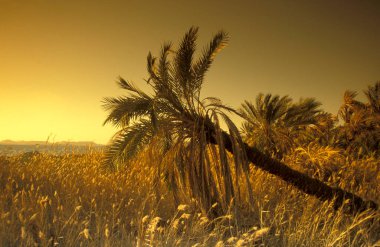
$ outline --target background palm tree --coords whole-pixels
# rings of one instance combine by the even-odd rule
[[[368,100],[368,106],[372,112],[376,114],[380,114],[380,81],[377,81],[374,86],[369,86],[367,90],[365,91],[364,92]]]
[[[368,101],[366,104],[355,99],[357,92],[351,91],[346,91],[344,95],[344,101],[338,112],[338,116],[342,120],[343,125],[338,127],[338,144],[336,144],[351,153],[356,153],[360,155],[372,153],[379,156],[380,142],[380,82],[377,82],[374,86],[370,86],[364,92],[367,97]]]
[[[338,188],[332,188],[317,180],[309,177],[288,167],[284,164],[264,154],[256,148],[252,148],[242,141],[238,129],[228,117],[227,112],[237,112],[221,103],[217,98],[200,99],[200,91],[203,84],[205,75],[213,61],[216,54],[227,44],[228,35],[222,31],[216,34],[198,59],[194,57],[198,28],[190,28],[182,40],[178,49],[174,51],[171,44],[165,44],[162,48],[160,58],[155,58],[149,53],[147,59],[147,68],[149,75],[147,82],[152,88],[153,93],[149,95],[141,91],[131,83],[120,78],[117,84],[128,92],[128,96],[116,98],[106,98],[103,105],[110,113],[105,123],[110,123],[120,128],[112,140],[106,157],[109,164],[119,165],[126,162],[130,157],[160,140],[158,147],[161,157],[157,165],[157,175],[159,180],[162,174],[166,182],[172,190],[176,200],[181,193],[198,200],[202,209],[207,212],[216,201],[221,205],[219,212],[211,212],[215,214],[225,213],[233,200],[236,204],[240,202],[240,186],[243,180],[248,192],[248,201],[252,204],[252,196],[249,179],[249,162],[295,186],[303,192],[317,197],[322,200],[336,199],[337,207],[341,206],[346,199],[350,199],[353,210],[362,210],[368,206],[375,208],[376,204],[372,202],[365,202],[359,197]],[[220,129],[221,121],[224,121],[228,129],[228,133]],[[227,150],[233,155],[233,160],[228,156]]]
[[[336,125],[339,119],[334,115],[327,112],[323,111],[316,115],[316,124],[309,125],[303,133],[305,135],[301,142],[297,144],[301,146],[306,146],[310,144],[310,143],[314,143],[325,147],[330,146],[334,146],[336,142]]]
[[[305,134],[305,130],[309,127],[318,123],[318,116],[322,111],[318,108],[321,104],[313,99],[302,99],[298,103],[294,103],[290,97],[286,96],[281,97],[277,95],[276,96],[259,94],[256,98],[255,104],[245,101],[239,111],[245,121],[242,129],[245,141],[249,144],[256,147],[266,153],[275,157],[280,158],[293,147],[297,140],[301,140]]]

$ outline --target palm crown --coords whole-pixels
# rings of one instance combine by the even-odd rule
[[[356,100],[357,92],[353,91],[345,91],[343,99],[343,103],[339,110],[338,115],[343,122],[343,126],[339,127],[338,138],[338,145],[346,149],[347,151],[357,153],[372,153],[379,156],[380,140],[380,82],[376,82],[374,86],[370,86],[364,92],[369,103],[364,103]]]
[[[307,127],[317,124],[318,116],[321,112],[319,108],[320,103],[311,98],[301,100],[297,103],[293,103],[291,98],[287,96],[282,96],[284,97],[260,94],[256,98],[255,104],[246,100],[240,109],[240,113],[245,120],[242,130],[244,135],[244,140],[249,144],[257,147],[267,153],[279,158],[294,145],[296,139],[300,139]]]

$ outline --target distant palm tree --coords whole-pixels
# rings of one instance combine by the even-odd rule
[[[249,179],[249,162],[262,169],[281,178],[306,193],[317,197],[322,200],[336,199],[336,205],[340,206],[347,199],[351,199],[351,206],[356,210],[362,209],[366,206],[377,207],[373,202],[365,202],[359,197],[338,188],[332,188],[321,182],[311,178],[286,166],[282,163],[265,155],[256,148],[252,148],[242,141],[238,129],[228,117],[227,112],[237,113],[233,109],[222,104],[218,98],[200,98],[200,91],[203,84],[205,75],[213,61],[216,54],[227,44],[228,35],[222,31],[216,34],[198,59],[194,57],[198,28],[190,28],[181,42],[178,50],[173,50],[172,44],[165,44],[162,48],[160,58],[155,58],[149,53],[147,59],[147,68],[149,75],[147,82],[154,92],[150,95],[140,90],[131,83],[120,78],[118,85],[129,92],[128,96],[116,98],[105,98],[104,103],[105,109],[111,112],[104,123],[110,123],[120,128],[112,140],[106,157],[108,163],[117,164],[123,163],[138,152],[143,150],[151,143],[158,139],[160,144],[159,149],[163,157],[157,169],[161,169],[167,183],[173,189],[174,197],[181,192],[198,199],[202,208],[206,211],[216,202],[222,204],[222,211],[215,214],[225,213],[233,199],[239,201],[239,180],[243,179],[249,193],[249,203],[253,201]],[[221,121],[225,121],[229,134],[221,129]],[[233,154],[233,166],[226,150]]]
[[[312,143],[327,147],[328,146],[334,146],[336,142],[336,125],[339,119],[334,115],[327,112],[323,111],[316,115],[316,119],[317,123],[312,125],[308,125],[304,133],[305,135],[301,142],[297,143],[301,146],[306,146]]]
[[[338,145],[344,148],[349,152],[365,154],[374,153],[379,155],[380,145],[380,82],[377,82],[374,86],[370,86],[364,92],[368,99],[368,103],[363,103],[355,99],[357,92],[351,91],[346,91],[344,95],[344,101],[339,110],[338,115],[343,122],[342,126],[338,127]]]
[[[349,123],[351,119],[353,114],[360,111],[365,110],[366,107],[364,103],[361,102],[356,100],[355,97],[357,96],[357,92],[348,90],[344,93],[343,103],[339,110],[338,114],[340,118],[345,122],[343,123]]]
[[[368,100],[368,106],[372,112],[376,114],[380,114],[380,81],[377,81],[374,86],[369,86],[367,90],[365,91],[364,92]]]
[[[275,157],[280,158],[293,147],[296,141],[302,139],[306,129],[312,125],[318,124],[318,116],[322,111],[318,109],[321,104],[313,99],[304,99],[297,103],[293,103],[291,98],[287,96],[277,96],[259,94],[256,98],[255,104],[245,101],[239,111],[242,116],[245,120],[243,123],[243,130],[244,140],[249,144],[255,146],[266,153]]]

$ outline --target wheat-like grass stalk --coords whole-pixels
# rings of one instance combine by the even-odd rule
[[[113,172],[104,170],[101,163],[102,153],[92,152],[80,155],[71,153],[56,155],[43,153],[28,161],[22,160],[20,155],[0,158],[0,244],[6,246],[77,246],[81,245],[98,246],[288,246],[375,246],[380,238],[380,217],[378,212],[363,212],[354,217],[346,215],[343,210],[334,211],[332,202],[322,203],[311,197],[301,194],[291,187],[256,169],[251,169],[249,179],[252,186],[252,193],[255,199],[253,204],[248,207],[249,202],[238,204],[230,203],[226,215],[210,219],[209,213],[201,210],[197,201],[184,195],[177,195],[182,204],[176,204],[171,190],[164,184],[165,176],[161,176],[158,181],[153,168],[156,163],[143,153],[127,167]],[[349,189],[362,196],[379,201],[380,182],[379,163],[373,156],[355,160],[350,157],[341,164],[333,174],[330,183]],[[295,167],[307,157],[287,157]],[[327,166],[338,158],[332,155],[322,161]],[[246,184],[244,178],[234,182],[237,186]],[[221,205],[214,203],[209,210],[214,210]],[[241,189],[240,193],[248,195],[248,191]]]

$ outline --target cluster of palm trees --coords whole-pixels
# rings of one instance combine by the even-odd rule
[[[246,120],[243,122],[242,133],[245,141],[249,144],[258,148],[263,152],[267,154],[280,159],[285,155],[292,151],[299,146],[306,146],[311,142],[315,142],[322,146],[328,146],[340,148],[351,155],[373,155],[377,157],[380,155],[380,82],[376,82],[374,86],[370,86],[364,92],[368,100],[366,104],[355,99],[357,92],[347,90],[344,94],[344,101],[337,115],[335,115],[322,111],[319,107],[321,104],[312,98],[304,99],[297,103],[293,103],[291,98],[287,96],[282,97],[276,96],[259,94],[256,98],[255,103],[245,101],[239,111],[240,115]]]
[[[254,201],[249,176],[250,170],[248,166],[253,165],[275,175],[306,193],[317,197],[322,200],[335,200],[336,207],[340,207],[348,198],[353,212],[378,207],[373,201],[365,201],[361,198],[339,188],[333,188],[318,180],[290,168],[279,160],[295,146],[317,136],[319,140],[328,142],[338,136],[336,143],[348,148],[361,140],[357,137],[352,119],[356,119],[361,114],[376,114],[377,118],[370,121],[366,118],[362,120],[369,131],[379,131],[379,83],[366,92],[371,102],[358,106],[352,103],[342,110],[340,115],[348,119],[343,126],[337,127],[332,116],[319,109],[320,103],[312,99],[305,99],[294,103],[291,98],[259,94],[254,104],[246,101],[238,111],[222,104],[221,100],[213,97],[199,98],[205,75],[218,52],[228,44],[228,34],[222,31],[215,35],[199,57],[195,57],[197,33],[198,29],[193,26],[185,35],[176,51],[170,43],[163,45],[160,55],[156,57],[149,53],[147,59],[148,78],[146,82],[151,86],[153,93],[148,94],[126,80],[119,78],[118,85],[129,93],[125,96],[105,98],[104,107],[109,113],[105,123],[111,123],[119,128],[110,143],[105,162],[113,167],[127,164],[137,154],[153,146],[157,154],[157,180],[163,179],[173,192],[174,199],[179,202],[183,194],[198,200],[202,210],[208,212],[216,202],[219,206],[210,213],[217,215],[225,213],[232,204],[241,202],[241,184],[248,192],[245,199],[250,205]],[[241,130],[229,119],[230,114],[237,114],[245,119]],[[328,138],[324,133],[335,133]],[[220,128],[223,122],[227,130]],[[354,132],[353,137],[347,135]]]

